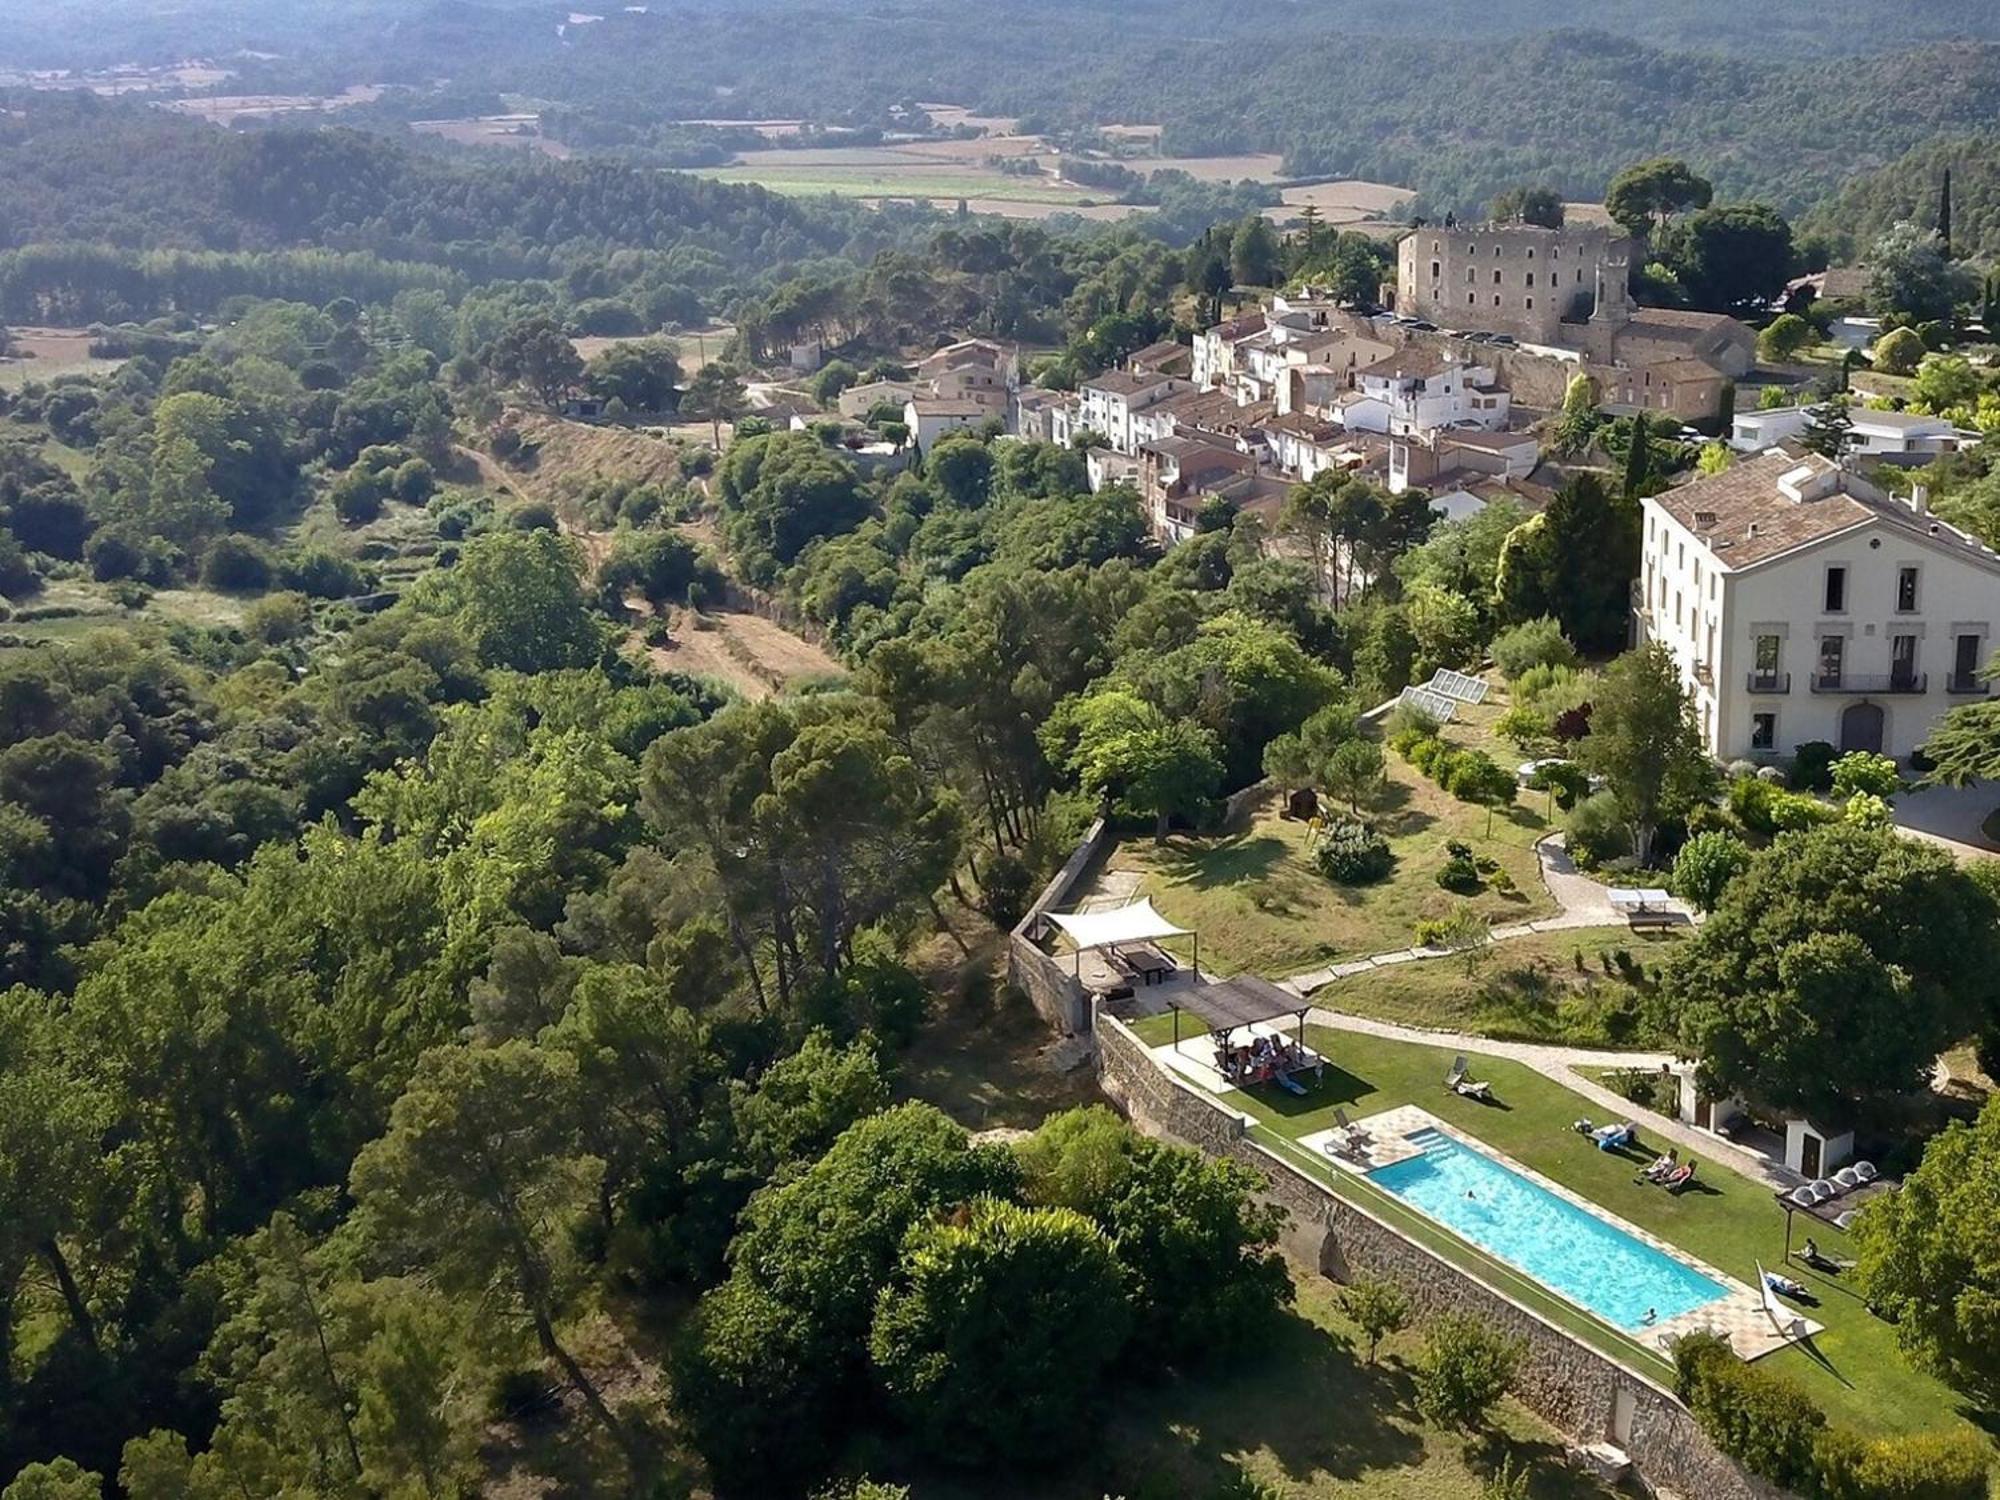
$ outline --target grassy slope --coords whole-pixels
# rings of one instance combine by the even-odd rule
[[[1462,900],[1434,883],[1449,839],[1463,840],[1506,870],[1518,889],[1512,897],[1485,890],[1471,900],[1475,909],[1499,925],[1552,915],[1556,909],[1540,878],[1533,843],[1550,830],[1543,794],[1525,793],[1490,818],[1486,809],[1454,799],[1391,752],[1388,756],[1389,785],[1367,817],[1387,836],[1398,860],[1390,879],[1370,887],[1338,887],[1325,879],[1305,851],[1306,825],[1278,818],[1275,795],[1258,808],[1251,828],[1216,838],[1174,838],[1161,848],[1142,838],[1121,843],[1109,858],[1110,868],[1142,871],[1143,890],[1169,918],[1200,933],[1203,965],[1227,973],[1247,969],[1276,980],[1319,965],[1410,946],[1415,920],[1444,914]],[[1503,765],[1513,766],[1522,756],[1493,736],[1490,727],[1504,705],[1492,700],[1445,730],[1454,746],[1484,749]]]
[[[1348,1033],[1313,1031],[1308,1037],[1331,1061],[1326,1087],[1301,1100],[1271,1089],[1230,1096],[1230,1104],[1252,1113],[1283,1137],[1294,1138],[1331,1126],[1337,1105],[1356,1117],[1412,1102],[1735,1277],[1754,1284],[1756,1262],[1776,1266],[1784,1257],[1784,1217],[1765,1188],[1708,1158],[1700,1161],[1701,1190],[1673,1197],[1631,1180],[1644,1152],[1628,1156],[1597,1151],[1567,1128],[1573,1119],[1602,1112],[1580,1096],[1515,1063],[1474,1056],[1474,1075],[1492,1080],[1499,1104],[1490,1106],[1445,1094],[1439,1085],[1452,1057],[1447,1050],[1388,1042]],[[1856,1293],[1841,1281],[1794,1265],[1790,1273],[1813,1289],[1822,1302],[1810,1315],[1827,1326],[1811,1353],[1796,1346],[1762,1362],[1798,1380],[1836,1418],[1870,1429],[1910,1430],[1931,1427],[1966,1416],[1948,1388],[1911,1368],[1897,1352],[1892,1328],[1867,1313]],[[1817,1223],[1812,1231],[1827,1254],[1843,1259],[1852,1253],[1844,1234]],[[1157,1043],[1171,1035],[1171,1018],[1157,1018],[1141,1024],[1141,1035]]]

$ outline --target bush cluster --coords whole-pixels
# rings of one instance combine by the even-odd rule
[[[1988,1494],[1986,1454],[1977,1438],[1955,1433],[1923,1433],[1872,1439],[1828,1424],[1825,1413],[1794,1382],[1738,1359],[1724,1339],[1700,1332],[1677,1340],[1673,1349],[1677,1392],[1716,1445],[1754,1474],[1814,1500],[1981,1500]]]
[[[1476,893],[1481,883],[1481,874],[1469,845],[1456,840],[1446,843],[1447,859],[1436,875],[1436,883],[1443,888],[1463,894]]]
[[[1320,870],[1329,880],[1342,885],[1370,884],[1386,878],[1393,866],[1394,858],[1388,844],[1381,834],[1364,822],[1350,817],[1340,816],[1329,821],[1315,855]]]
[[[1761,778],[1747,778],[1731,782],[1728,795],[1731,809],[1746,829],[1763,834],[1801,830],[1829,822],[1839,816],[1838,810],[1812,796],[1783,789]]]
[[[1515,784],[1514,775],[1484,751],[1452,747],[1436,736],[1416,736],[1395,747],[1406,761],[1458,800],[1479,803],[1511,800]]]

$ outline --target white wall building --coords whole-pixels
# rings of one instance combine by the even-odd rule
[[[1668,647],[1694,700],[1697,723],[1709,752],[1720,759],[1785,757],[1810,740],[1907,758],[1946,709],[1989,692],[1977,675],[1994,650],[2000,613],[2000,555],[1928,513],[1921,499],[1903,502],[1824,459],[1771,450],[1645,501],[1642,572],[1635,589],[1638,637]]]
[[[922,452],[928,454],[938,438],[950,433],[976,427],[994,415],[983,403],[962,399],[951,400],[919,396],[905,402],[904,422],[915,445]]]
[[[1127,455],[1135,454],[1141,440],[1134,427],[1134,416],[1177,392],[1191,389],[1189,383],[1169,376],[1113,370],[1079,384],[1079,407],[1074,421],[1077,428],[1102,433],[1115,451]]]
[[[1851,429],[1849,450],[1854,456],[1882,462],[1929,463],[1941,454],[1956,451],[1966,439],[1947,419],[1913,413],[1852,407],[1849,411]],[[1803,437],[1810,424],[1814,407],[1784,407],[1767,410],[1741,412],[1734,417],[1729,445],[1741,452],[1757,452],[1779,443],[1794,442]]]
[[[1396,434],[1427,433],[1458,426],[1490,430],[1504,428],[1511,408],[1510,393],[1495,386],[1495,373],[1490,367],[1467,365],[1439,348],[1412,344],[1354,373],[1355,387],[1362,399],[1340,407],[1345,424],[1352,429]]]

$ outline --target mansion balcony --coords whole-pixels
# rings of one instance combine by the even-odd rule
[[[1747,675],[1746,689],[1749,693],[1759,695],[1786,695],[1791,691],[1791,674],[1779,672],[1762,672],[1752,671]]]
[[[1923,695],[1927,690],[1927,673],[1862,674],[1854,673],[1827,674],[1815,673],[1811,680],[1811,691],[1816,694],[1837,695]]]

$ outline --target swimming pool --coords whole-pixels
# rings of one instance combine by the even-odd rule
[[[1613,1324],[1633,1331],[1644,1327],[1649,1308],[1659,1323],[1728,1295],[1726,1287],[1641,1240],[1614,1223],[1568,1201],[1494,1159],[1436,1130],[1423,1130],[1407,1137],[1423,1154],[1371,1171],[1368,1179],[1454,1230],[1461,1236]]]

